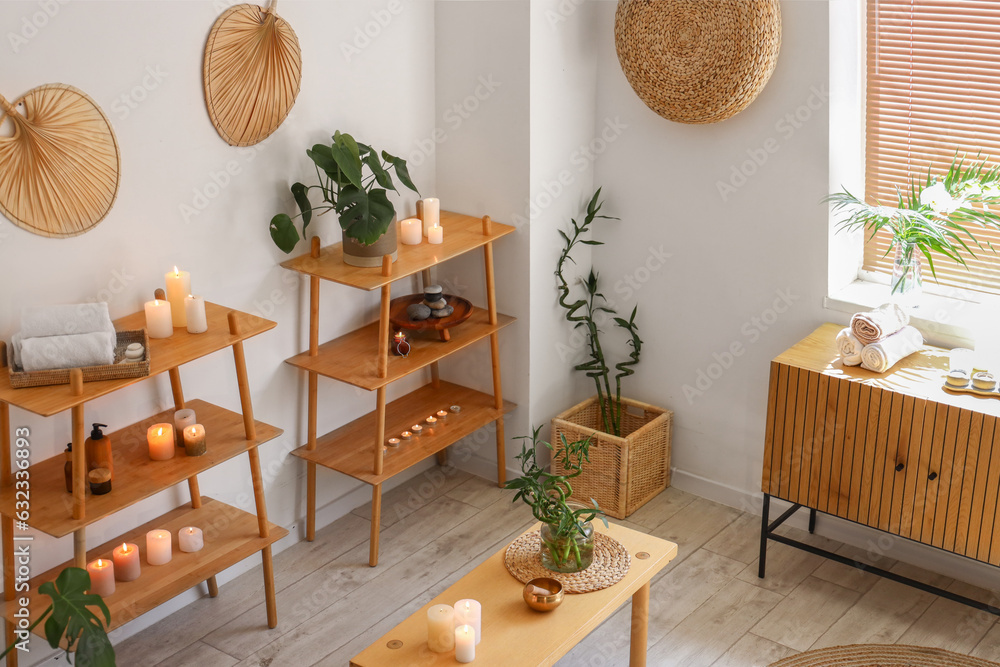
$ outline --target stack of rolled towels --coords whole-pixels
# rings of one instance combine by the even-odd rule
[[[902,308],[895,304],[885,304],[872,311],[855,314],[852,318],[851,325],[840,332],[836,340],[842,363],[846,366],[858,366],[877,373],[883,373],[887,371],[900,360],[919,350],[923,344],[923,337],[917,329],[909,325],[909,316]]]
[[[21,330],[11,338],[11,361],[13,367],[26,372],[113,364],[117,337],[106,302],[24,308],[22,312]]]

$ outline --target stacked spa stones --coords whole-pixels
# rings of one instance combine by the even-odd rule
[[[422,303],[410,305],[407,309],[407,313],[411,321],[419,321],[431,318],[443,318],[451,315],[454,311],[453,306],[449,305],[443,293],[443,288],[439,285],[428,285],[424,291],[424,299]]]

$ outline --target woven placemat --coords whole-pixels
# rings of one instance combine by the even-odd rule
[[[590,567],[583,571],[575,573],[560,573],[547,569],[542,565],[540,557],[540,536],[538,530],[521,536],[506,548],[504,563],[510,574],[523,583],[542,577],[552,578],[561,582],[566,593],[584,593],[596,591],[612,586],[626,575],[630,566],[630,556],[624,546],[616,540],[602,533],[596,533],[595,538],[594,558]]]
[[[966,667],[1000,667],[997,663],[936,648],[901,645],[888,645],[864,644],[832,647],[810,651],[783,659],[770,665],[769,667]]]

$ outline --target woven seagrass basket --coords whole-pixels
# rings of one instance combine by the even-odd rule
[[[623,437],[618,437],[601,431],[600,411],[597,397],[592,397],[562,413],[552,420],[552,442],[558,442],[561,435],[570,442],[590,437],[589,463],[585,461],[582,474],[571,480],[574,499],[587,504],[592,497],[609,517],[624,519],[665,489],[670,483],[670,464],[672,412],[641,402],[623,398]],[[552,472],[561,475],[566,472],[556,460],[552,462]]]

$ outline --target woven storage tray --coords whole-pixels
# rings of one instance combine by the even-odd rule
[[[589,461],[584,463],[582,475],[571,480],[574,499],[585,502],[591,498],[595,499],[608,516],[620,519],[625,518],[669,486],[672,412],[641,402],[622,398],[623,437],[617,437],[600,431],[601,426],[598,399],[593,397],[556,416],[552,421],[552,442],[558,442],[561,435],[571,442],[591,437]],[[563,474],[567,471],[555,460],[552,464],[552,473]]]
[[[136,330],[117,331],[117,342],[115,350],[115,364],[84,367],[81,368],[84,382],[119,379],[148,376],[150,372],[149,349],[148,337],[144,329]],[[14,368],[12,348],[8,344],[8,352],[10,371],[10,385],[15,388],[22,388],[66,384],[70,383],[70,369],[61,369],[27,372]],[[126,346],[136,342],[143,344],[145,351],[143,360],[130,363],[116,363],[124,359]]]

